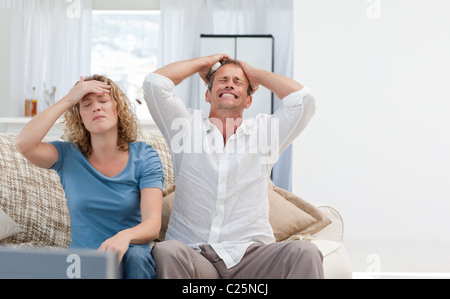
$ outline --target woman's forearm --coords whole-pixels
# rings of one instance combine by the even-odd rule
[[[40,143],[58,119],[66,110],[70,108],[72,104],[65,97],[63,99],[57,102],[53,105],[40,113],[34,117],[25,125],[23,129],[16,138],[15,145],[16,149],[23,155],[39,146]]]
[[[39,156],[40,158],[36,161],[39,166],[46,149],[38,150],[42,140],[60,116],[62,116],[67,110],[81,101],[83,97],[90,93],[96,93],[98,94],[110,92],[110,87],[106,82],[92,81],[84,81],[83,77],[81,77],[79,82],[73,87],[67,95],[50,107],[40,113],[30,120],[30,121],[23,129],[16,139],[15,145],[17,150],[27,158],[27,154],[36,149],[36,152],[31,154],[31,156]],[[43,163],[44,166],[47,163]]]

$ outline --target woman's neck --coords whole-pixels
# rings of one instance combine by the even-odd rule
[[[118,145],[118,133],[116,129],[115,131],[111,131],[106,133],[98,134],[91,134],[91,143],[93,151],[92,152],[91,157],[94,156],[98,160],[107,160],[113,158],[119,152]]]

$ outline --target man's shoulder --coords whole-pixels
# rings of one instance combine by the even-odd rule
[[[150,85],[154,86],[158,86],[168,90],[172,90],[175,86],[174,82],[168,78],[164,76],[157,73],[150,73],[145,77],[143,85],[145,87],[151,86]]]

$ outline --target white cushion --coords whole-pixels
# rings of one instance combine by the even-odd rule
[[[0,240],[2,240],[17,233],[23,232],[22,231],[22,229],[4,212],[0,207]]]

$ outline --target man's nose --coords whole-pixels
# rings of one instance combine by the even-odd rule
[[[234,86],[233,82],[231,81],[229,81],[228,83],[227,81],[226,88],[231,89],[235,89]]]

